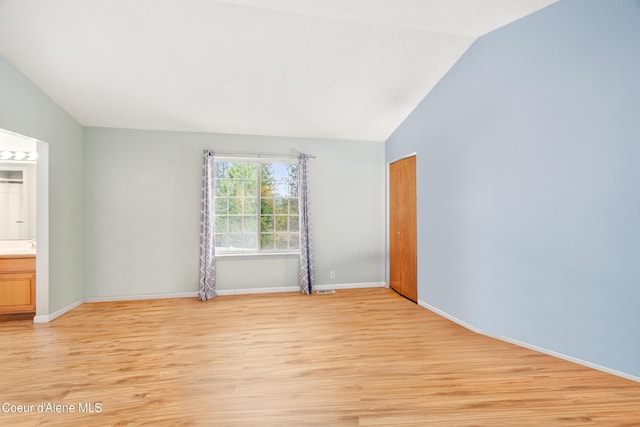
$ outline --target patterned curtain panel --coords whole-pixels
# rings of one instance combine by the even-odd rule
[[[204,151],[203,158],[202,194],[201,209],[200,255],[199,299],[203,301],[213,298],[217,295],[215,290],[216,282],[216,264],[214,234],[214,157],[214,153],[210,151]]]
[[[308,163],[308,155],[304,154],[300,154],[298,161],[299,218],[300,234],[300,255],[299,284],[302,293],[309,294],[313,292],[314,275],[313,272],[313,254],[309,196]]]

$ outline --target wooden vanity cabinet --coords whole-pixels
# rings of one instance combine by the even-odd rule
[[[21,314],[35,314],[35,287],[36,283],[35,256],[30,257],[0,257],[0,316],[4,315]]]

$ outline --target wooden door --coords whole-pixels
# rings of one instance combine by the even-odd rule
[[[390,217],[389,221],[390,281],[390,287],[412,301],[417,302],[417,235],[416,200],[416,157],[412,156],[390,164],[389,175],[389,207]]]

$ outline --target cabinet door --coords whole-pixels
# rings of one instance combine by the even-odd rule
[[[35,277],[33,273],[6,273],[0,275],[0,313],[27,313],[35,311]]]

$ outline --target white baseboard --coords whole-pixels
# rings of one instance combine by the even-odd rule
[[[314,286],[314,289],[319,290],[328,290],[333,289],[337,290],[342,289],[349,289],[372,288],[386,287],[386,282],[362,282],[360,283],[354,283],[334,284],[330,284],[318,285]]]
[[[64,314],[81,305],[84,301],[83,300],[79,300],[75,302],[64,307],[60,309],[55,312],[48,315],[38,315],[33,318],[33,323],[46,323],[50,322]]]
[[[288,286],[286,287],[251,288],[244,289],[216,290],[217,294],[221,296],[233,295],[250,294],[272,293],[289,292],[300,292],[300,288],[297,286]],[[318,285],[314,286],[314,290],[341,289],[353,289],[362,288],[385,287],[385,282],[364,282],[362,283],[349,283],[330,285],[331,284]]]
[[[418,305],[431,311],[459,325],[476,333],[538,352],[594,369],[610,374],[631,380],[636,382],[640,382],[640,377],[599,365],[541,347],[516,340],[511,338],[498,335],[478,328],[447,313],[418,299]]]
[[[484,335],[483,331],[470,324],[467,323],[453,316],[446,312],[428,304],[421,300],[418,300],[418,305],[431,311],[459,325],[476,333]]]
[[[89,297],[84,299],[83,302],[89,303],[98,302],[107,302],[130,301],[141,300],[158,299],[179,298],[183,298],[198,297],[198,291],[193,291],[191,292],[165,293],[144,294],[128,295],[109,296],[97,297]]]
[[[255,294],[273,293],[292,292],[299,292],[300,288],[296,286],[291,286],[289,287],[279,287],[257,288],[236,289],[222,290],[216,290],[216,293],[220,296],[238,295]]]

